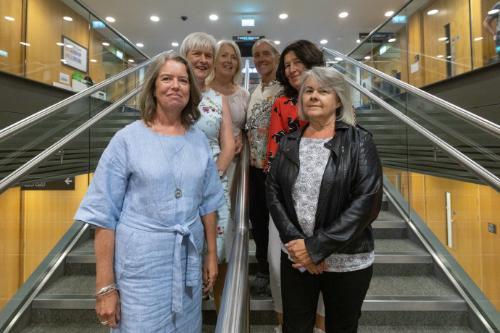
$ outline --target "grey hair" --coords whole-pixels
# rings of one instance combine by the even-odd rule
[[[268,39],[263,38],[258,40],[253,44],[252,49],[252,55],[254,54],[256,47],[263,43],[268,45],[271,47],[272,51],[275,55],[279,57],[280,55],[280,51],[272,41]]]
[[[216,40],[213,36],[203,32],[193,32],[184,38],[179,50],[180,54],[184,57],[187,57],[187,53],[192,50],[197,49],[207,49],[211,50],[213,54],[215,54]]]
[[[190,96],[187,104],[181,112],[181,120],[182,124],[185,128],[189,128],[200,116],[200,112],[198,109],[198,105],[201,99],[201,95],[197,85],[196,80],[187,60],[183,57],[175,53],[169,53],[159,57],[151,64],[150,64],[145,77],[143,87],[139,97],[139,101],[141,117],[148,126],[150,127],[156,115],[157,105],[157,100],[155,96],[156,82],[160,71],[164,64],[169,61],[174,61],[183,64],[186,68],[188,76],[190,88]]]
[[[314,67],[310,70],[305,72],[302,78],[298,99],[298,111],[299,117],[305,120],[309,120],[307,116],[304,114],[302,106],[302,99],[304,91],[304,83],[311,78],[317,82],[322,87],[328,90],[334,91],[340,100],[341,104],[336,111],[336,120],[354,126],[356,122],[355,114],[352,105],[350,89],[343,74],[332,68],[320,67]]]
[[[233,84],[238,85],[241,77],[242,62],[241,55],[239,48],[235,42],[231,40],[220,40],[216,45],[215,51],[214,64],[214,69],[206,79],[206,83],[209,84],[215,79],[216,73],[215,65],[220,55],[221,48],[225,45],[231,46],[234,50],[236,54],[238,63],[236,71],[232,79]]]

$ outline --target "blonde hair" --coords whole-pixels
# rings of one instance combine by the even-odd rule
[[[216,64],[220,56],[221,50],[224,45],[228,45],[233,48],[237,57],[237,61],[238,63],[236,71],[232,79],[233,84],[238,85],[241,77],[242,62],[241,55],[239,48],[235,42],[230,40],[220,40],[216,45],[215,51],[214,64],[214,69],[206,79],[206,85],[210,84],[215,78],[216,74],[215,64]]]
[[[193,73],[187,60],[183,57],[175,53],[171,53],[158,57],[149,67],[145,77],[143,87],[139,97],[139,101],[141,117],[147,125],[151,125],[156,113],[157,107],[157,100],[155,96],[156,83],[160,70],[167,61],[175,61],[184,65],[185,65],[188,76],[190,88],[190,96],[187,104],[181,112],[181,120],[182,124],[185,128],[189,128],[200,116],[200,112],[198,109],[198,105],[201,99],[201,95],[199,90]]]
[[[304,91],[304,83],[311,78],[317,82],[322,87],[330,91],[334,91],[342,104],[336,109],[336,120],[354,126],[356,123],[355,115],[351,100],[350,89],[343,75],[343,74],[332,68],[320,67],[314,67],[310,70],[305,72],[302,78],[298,99],[298,103],[297,105],[299,117],[305,120],[309,120],[307,116],[304,114],[302,104],[302,99]]]

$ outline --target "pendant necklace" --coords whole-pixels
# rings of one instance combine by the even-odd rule
[[[174,195],[176,199],[180,199],[183,195],[181,188],[183,174],[182,169],[182,163],[184,155],[183,144],[179,147],[175,147],[176,151],[181,151],[179,155],[179,160],[174,163],[179,167],[174,169],[173,174],[174,178],[175,190]],[[173,162],[177,152],[174,151],[170,159],[166,152],[162,142],[159,138],[159,143],[164,156],[166,157],[169,164],[174,164]]]

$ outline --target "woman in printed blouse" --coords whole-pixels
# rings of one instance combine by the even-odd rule
[[[303,72],[315,66],[324,66],[324,58],[322,53],[316,45],[306,40],[298,40],[288,45],[282,53],[279,62],[277,73],[277,80],[281,83],[284,88],[284,94],[276,99],[272,107],[267,150],[267,170],[269,170],[271,161],[277,151],[279,144],[279,140],[285,135],[301,128],[306,124],[306,121],[299,119],[297,111],[297,97]],[[269,250],[268,254],[270,269],[270,285],[279,324],[282,325],[282,315],[283,311],[282,307],[280,285],[280,241],[278,233],[274,223],[269,223]],[[324,328],[324,310],[322,301],[320,298],[316,328],[320,333]]]

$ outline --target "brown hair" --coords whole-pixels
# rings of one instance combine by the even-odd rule
[[[185,128],[189,128],[200,117],[200,113],[198,109],[198,105],[201,99],[201,96],[193,74],[188,62],[185,58],[175,53],[168,53],[168,54],[160,56],[149,66],[146,76],[144,80],[143,88],[139,97],[139,102],[141,117],[146,124],[150,126],[156,114],[157,106],[157,101],[155,95],[155,84],[160,70],[165,63],[169,61],[175,61],[185,65],[188,76],[190,88],[190,96],[188,102],[185,107],[181,112],[181,123]]]

